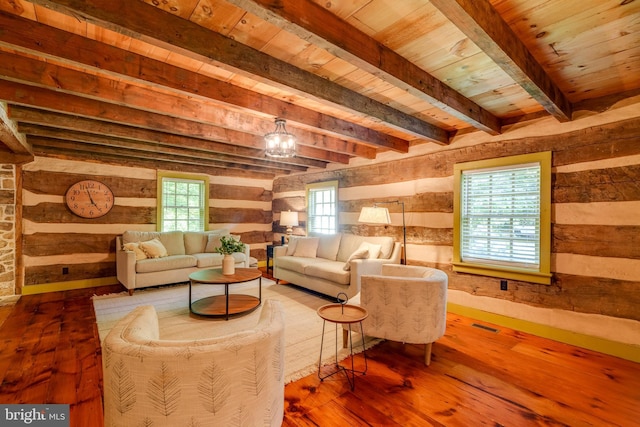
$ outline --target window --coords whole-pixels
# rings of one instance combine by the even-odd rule
[[[160,231],[204,231],[208,223],[208,178],[204,177],[179,174],[158,173],[158,222]]]
[[[454,271],[464,272],[548,284],[550,280],[550,232],[551,152],[540,153],[458,164],[454,168]]]
[[[322,234],[332,234],[337,232],[337,217],[338,213],[337,202],[337,197],[338,181],[331,181],[319,183],[309,184],[306,186],[307,204],[307,234],[317,233]]]

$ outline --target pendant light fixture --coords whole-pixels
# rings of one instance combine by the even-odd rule
[[[270,157],[281,158],[286,158],[295,156],[296,141],[296,137],[287,131],[285,127],[286,122],[284,119],[276,118],[275,123],[276,127],[274,131],[267,133],[264,137],[266,144],[266,155]]]

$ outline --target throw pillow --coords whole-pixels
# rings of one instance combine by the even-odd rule
[[[315,258],[317,253],[318,243],[319,245],[319,239],[314,237],[308,237],[304,238],[297,239],[297,242],[294,254],[294,256],[300,257]]]
[[[157,258],[169,256],[166,249],[159,239],[156,238],[149,241],[144,242],[140,242],[139,247],[144,251],[148,258]]]
[[[207,243],[205,248],[205,252],[208,253],[216,253],[215,249],[221,246],[221,240],[220,240],[222,236],[221,234],[209,234],[207,238]]]
[[[288,256],[292,256],[294,255],[297,244],[298,239],[300,239],[300,237],[296,237],[292,236],[289,240],[287,247],[286,255]]]
[[[363,242],[361,246],[362,247],[367,247],[369,252],[368,258],[371,259],[377,259],[381,253],[381,249],[382,245],[375,244],[367,242]]]
[[[144,251],[139,247],[139,243],[135,242],[131,242],[123,245],[123,250],[128,251],[132,251],[135,253],[135,257],[136,261],[146,259],[147,257]]]
[[[346,271],[350,271],[350,264],[351,260],[358,259],[364,259],[368,258],[369,254],[368,248],[361,245],[362,246],[352,253],[345,263],[344,267],[342,268]]]

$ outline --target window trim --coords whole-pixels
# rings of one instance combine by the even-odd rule
[[[454,164],[454,211],[453,271],[544,284],[550,284],[552,275],[550,271],[551,259],[551,180],[552,152],[544,152]],[[463,171],[529,164],[536,163],[540,165],[540,262],[537,270],[488,263],[461,261],[461,239],[462,175]]]
[[[309,202],[310,198],[309,195],[311,190],[315,190],[325,188],[333,188],[335,193],[335,197],[336,209],[334,218],[335,220],[335,233],[339,232],[339,197],[338,192],[339,180],[333,180],[331,181],[326,181],[306,184],[305,189],[305,200],[306,204],[305,209],[307,215],[306,228],[306,232],[308,236],[312,233],[319,233],[316,231],[311,231],[309,227],[310,227],[311,223],[311,215],[309,215]]]
[[[157,171],[157,182],[156,215],[156,231],[162,231],[163,217],[163,179],[166,178],[181,179],[199,181],[203,181],[204,185],[204,191],[205,195],[204,200],[204,205],[201,219],[203,224],[204,231],[207,231],[209,226],[208,214],[209,210],[209,176],[205,175],[192,174],[164,171]]]

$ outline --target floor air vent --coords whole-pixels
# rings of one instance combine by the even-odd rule
[[[475,323],[473,323],[472,326],[477,328],[481,329],[495,333],[498,333],[499,331],[500,330],[491,327]]]

